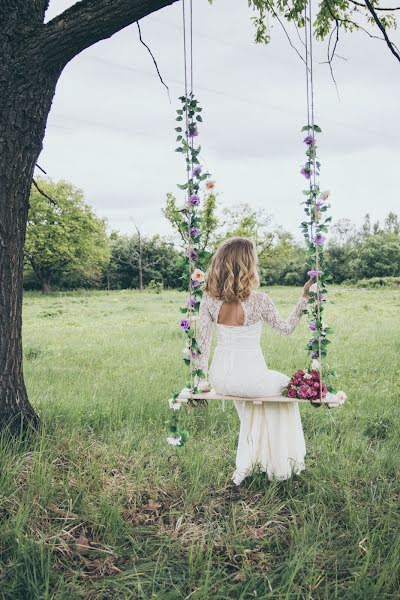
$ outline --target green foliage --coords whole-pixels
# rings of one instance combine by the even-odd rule
[[[263,253],[259,260],[260,272],[260,276],[262,285],[303,285],[307,279],[306,252],[304,247],[294,240],[293,235],[279,228],[274,231],[274,237],[272,245],[268,249],[268,251]]]
[[[109,288],[116,289],[139,288],[149,286],[151,282],[153,287],[164,288],[179,287],[183,271],[182,258],[173,244],[157,235],[149,237],[142,235],[138,232],[129,236],[114,233],[111,240],[111,256],[109,265],[106,272],[106,281]]]
[[[213,192],[207,192],[204,196],[200,206],[197,211],[197,221],[200,231],[200,235],[196,242],[196,246],[199,251],[199,259],[198,263],[201,268],[206,268],[213,248],[216,233],[219,223],[216,213],[217,203],[217,195]],[[178,207],[176,197],[171,193],[167,193],[166,200],[166,205],[162,212],[171,225],[173,230],[177,234],[182,249],[185,249],[187,244],[187,222],[181,207]]]
[[[357,280],[355,283],[350,280],[344,280],[341,285],[353,285],[358,288],[380,288],[385,287],[392,288],[396,288],[400,287],[400,277],[376,277],[372,278],[368,278]]]
[[[41,178],[38,182],[43,191],[54,200],[54,204],[40,194],[34,186],[31,191],[25,248],[25,259],[45,292],[55,280],[59,283],[68,278],[94,283],[99,282],[103,269],[109,260],[110,253],[105,221],[97,217],[90,206],[85,203],[82,191],[65,181],[53,182],[49,179]]]
[[[377,233],[369,233],[371,228],[368,224],[367,218],[360,232],[344,241],[333,238],[328,245],[326,253],[327,263],[336,283],[340,283],[347,280],[356,281],[363,279],[390,277],[400,277],[400,233],[395,233],[396,228],[391,225],[386,231],[375,224],[371,229]],[[392,224],[396,222],[392,214],[384,221]]]
[[[147,290],[150,291],[155,292],[153,293],[160,294],[163,290],[163,283],[159,281],[154,281],[156,280],[152,279],[147,286]]]
[[[248,237],[254,240],[256,245],[259,261],[263,257],[272,245],[274,238],[274,233],[271,228],[272,216],[264,209],[255,209],[248,203],[243,203],[224,209],[224,217],[220,225],[220,231],[215,240],[215,246],[219,245],[224,239],[235,236]]]
[[[370,11],[365,3],[353,3],[346,0],[326,0],[317,4],[313,23],[317,39],[322,40],[329,36],[336,27],[350,32],[365,29],[365,22],[377,26]],[[308,0],[248,0],[249,7],[257,14],[251,18],[255,27],[255,42],[260,43],[269,43],[271,39],[269,20],[278,20],[282,18],[288,22],[293,22],[298,28],[303,28],[305,23],[305,8],[308,4]],[[379,12],[379,18],[382,25],[387,29],[396,28],[397,24],[396,9],[391,12],[388,8],[384,13]],[[373,2],[373,7],[381,7],[381,2]],[[384,3],[382,7],[386,9]]]

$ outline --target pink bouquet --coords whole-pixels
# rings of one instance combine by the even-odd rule
[[[290,398],[306,399],[312,401],[318,401],[319,397],[325,398],[327,391],[327,386],[323,383],[320,391],[320,373],[316,370],[298,370],[292,377],[290,381],[283,391],[283,395],[284,395]]]

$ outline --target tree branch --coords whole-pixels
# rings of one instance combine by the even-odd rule
[[[43,44],[48,64],[60,68],[64,66],[75,56],[87,48],[101,40],[109,38],[117,32],[152,13],[172,4],[178,0],[111,0],[81,0],[56,17],[44,26],[44,40]]]
[[[375,7],[375,10],[378,11],[382,11],[391,12],[395,11],[400,10],[400,7],[386,8]],[[367,5],[356,1],[357,0],[349,0],[351,3],[359,7],[364,8],[368,8]]]
[[[369,31],[358,23],[346,17],[345,18],[341,18],[337,15],[334,14],[328,0],[324,0],[332,17],[335,21],[343,24],[344,25],[353,25],[355,29],[362,31],[366,34],[372,39],[376,39],[385,42],[398,59],[400,62],[400,52],[395,44],[392,43],[388,37],[385,29],[378,16],[376,14],[376,19],[380,22],[381,27],[379,27],[382,32],[381,26],[383,29],[385,37],[381,37],[374,35]],[[377,24],[379,23],[374,19]]]
[[[142,38],[141,30],[140,25],[138,20],[137,25],[139,35],[139,39],[141,43],[148,51],[152,59],[156,69],[160,81],[167,91],[169,102],[171,103],[169,88],[164,81],[162,77],[156,60],[150,48],[144,41]]]
[[[41,189],[33,177],[32,182],[34,186],[41,195],[52,203],[53,205],[57,206],[57,202],[52,198],[45,192]]]
[[[381,31],[388,46],[390,50],[395,57],[400,63],[400,55],[396,47],[389,38],[387,34],[386,29],[376,13],[375,9],[370,0],[365,0],[366,5],[374,20],[378,27]]]

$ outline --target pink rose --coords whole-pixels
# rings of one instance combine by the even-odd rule
[[[325,191],[321,193],[320,197],[322,201],[326,201],[329,197],[330,196],[330,192],[329,191]]]
[[[292,387],[291,386],[288,390],[287,395],[288,393],[288,397],[293,398],[295,398],[297,394],[296,389]]]
[[[315,388],[319,388],[319,384],[320,385],[318,381],[316,381],[313,383],[313,387]]]
[[[308,386],[304,384],[302,384],[299,388],[298,393],[299,397],[303,398],[307,398]]]

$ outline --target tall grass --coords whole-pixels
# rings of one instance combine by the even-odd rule
[[[165,422],[168,418],[167,401],[171,391],[185,384],[185,372],[181,362],[182,338],[178,328],[180,293],[166,292],[160,295],[127,291],[57,294],[46,297],[28,293],[25,298],[25,371],[30,398],[42,418],[42,431],[28,440],[0,439],[0,598],[16,600],[138,599],[185,600],[268,598],[274,599],[398,599],[400,595],[400,420],[399,409],[400,293],[396,290],[336,289],[332,294],[336,301],[327,311],[327,320],[335,329],[329,360],[339,373],[338,385],[348,393],[349,403],[336,410],[300,406],[307,444],[306,471],[286,482],[269,482],[258,472],[237,490],[230,488],[239,423],[232,405],[224,413],[217,404],[184,415],[192,436],[184,449],[170,449],[165,442]],[[282,338],[265,329],[263,343],[269,367],[288,373],[304,364],[307,329],[305,320],[291,338]],[[275,288],[270,292],[284,315],[299,295],[296,289]]]

